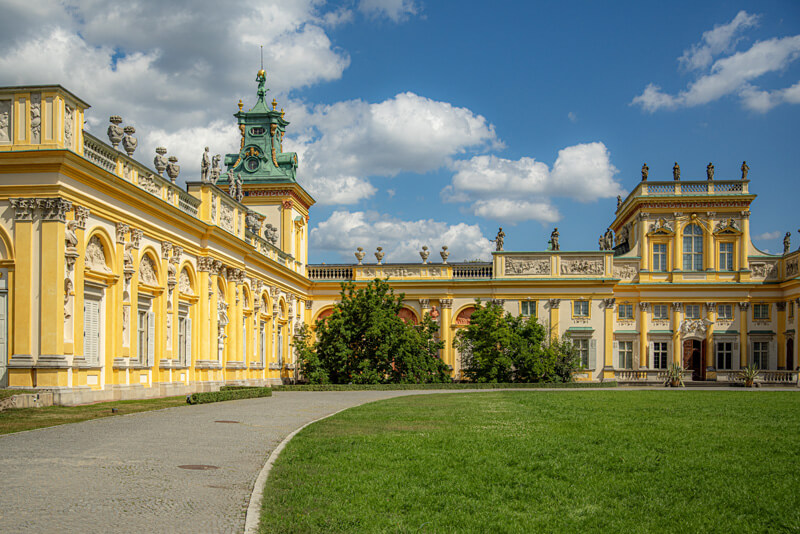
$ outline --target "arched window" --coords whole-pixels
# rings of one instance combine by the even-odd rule
[[[703,270],[703,238],[702,231],[699,226],[692,224],[684,228],[683,241],[683,270],[688,271],[699,271]]]

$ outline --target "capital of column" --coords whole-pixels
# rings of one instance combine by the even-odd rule
[[[559,309],[560,305],[561,299],[548,299],[548,304],[550,309]]]
[[[453,299],[440,299],[440,304],[442,309],[451,309],[452,307]]]
[[[116,222],[116,240],[117,244],[125,244],[126,234],[128,234],[130,230],[130,225],[120,222]]]

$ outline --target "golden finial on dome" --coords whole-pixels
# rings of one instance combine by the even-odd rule
[[[284,108],[281,108],[280,115],[280,116],[283,120],[284,116],[284,112],[285,113],[283,109]]]
[[[258,77],[265,77],[265,71],[263,68],[259,70],[257,74]]]
[[[243,109],[243,103],[241,99],[240,98],[238,102],[238,106],[240,113]]]
[[[274,111],[276,109],[277,103],[276,99],[274,98],[273,97],[272,106],[272,110]]]

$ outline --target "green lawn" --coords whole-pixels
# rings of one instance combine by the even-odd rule
[[[108,402],[69,407],[59,406],[36,408],[13,409],[0,412],[0,434],[4,434],[69,423],[81,422],[86,420],[153,410],[177,406],[186,406],[186,396],[179,396],[154,399]],[[117,412],[112,414],[112,408],[116,408]]]
[[[800,394],[792,392],[734,391],[566,391],[423,395],[382,401],[351,409],[305,429],[289,443],[271,472],[264,494],[261,532],[655,532],[798,532],[800,525]]]

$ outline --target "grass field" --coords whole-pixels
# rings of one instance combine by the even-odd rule
[[[792,392],[737,391],[733,392],[683,391],[566,391],[426,395],[398,398],[353,408],[305,429],[288,444],[271,472],[264,493],[261,532],[651,532],[799,532],[800,521],[800,395]]]
[[[70,407],[56,406],[37,408],[14,409],[0,412],[0,434],[5,434],[27,430],[106,417],[160,409],[177,406],[186,406],[186,396],[141,400],[108,402]],[[116,408],[117,412],[112,414],[112,408]]]

